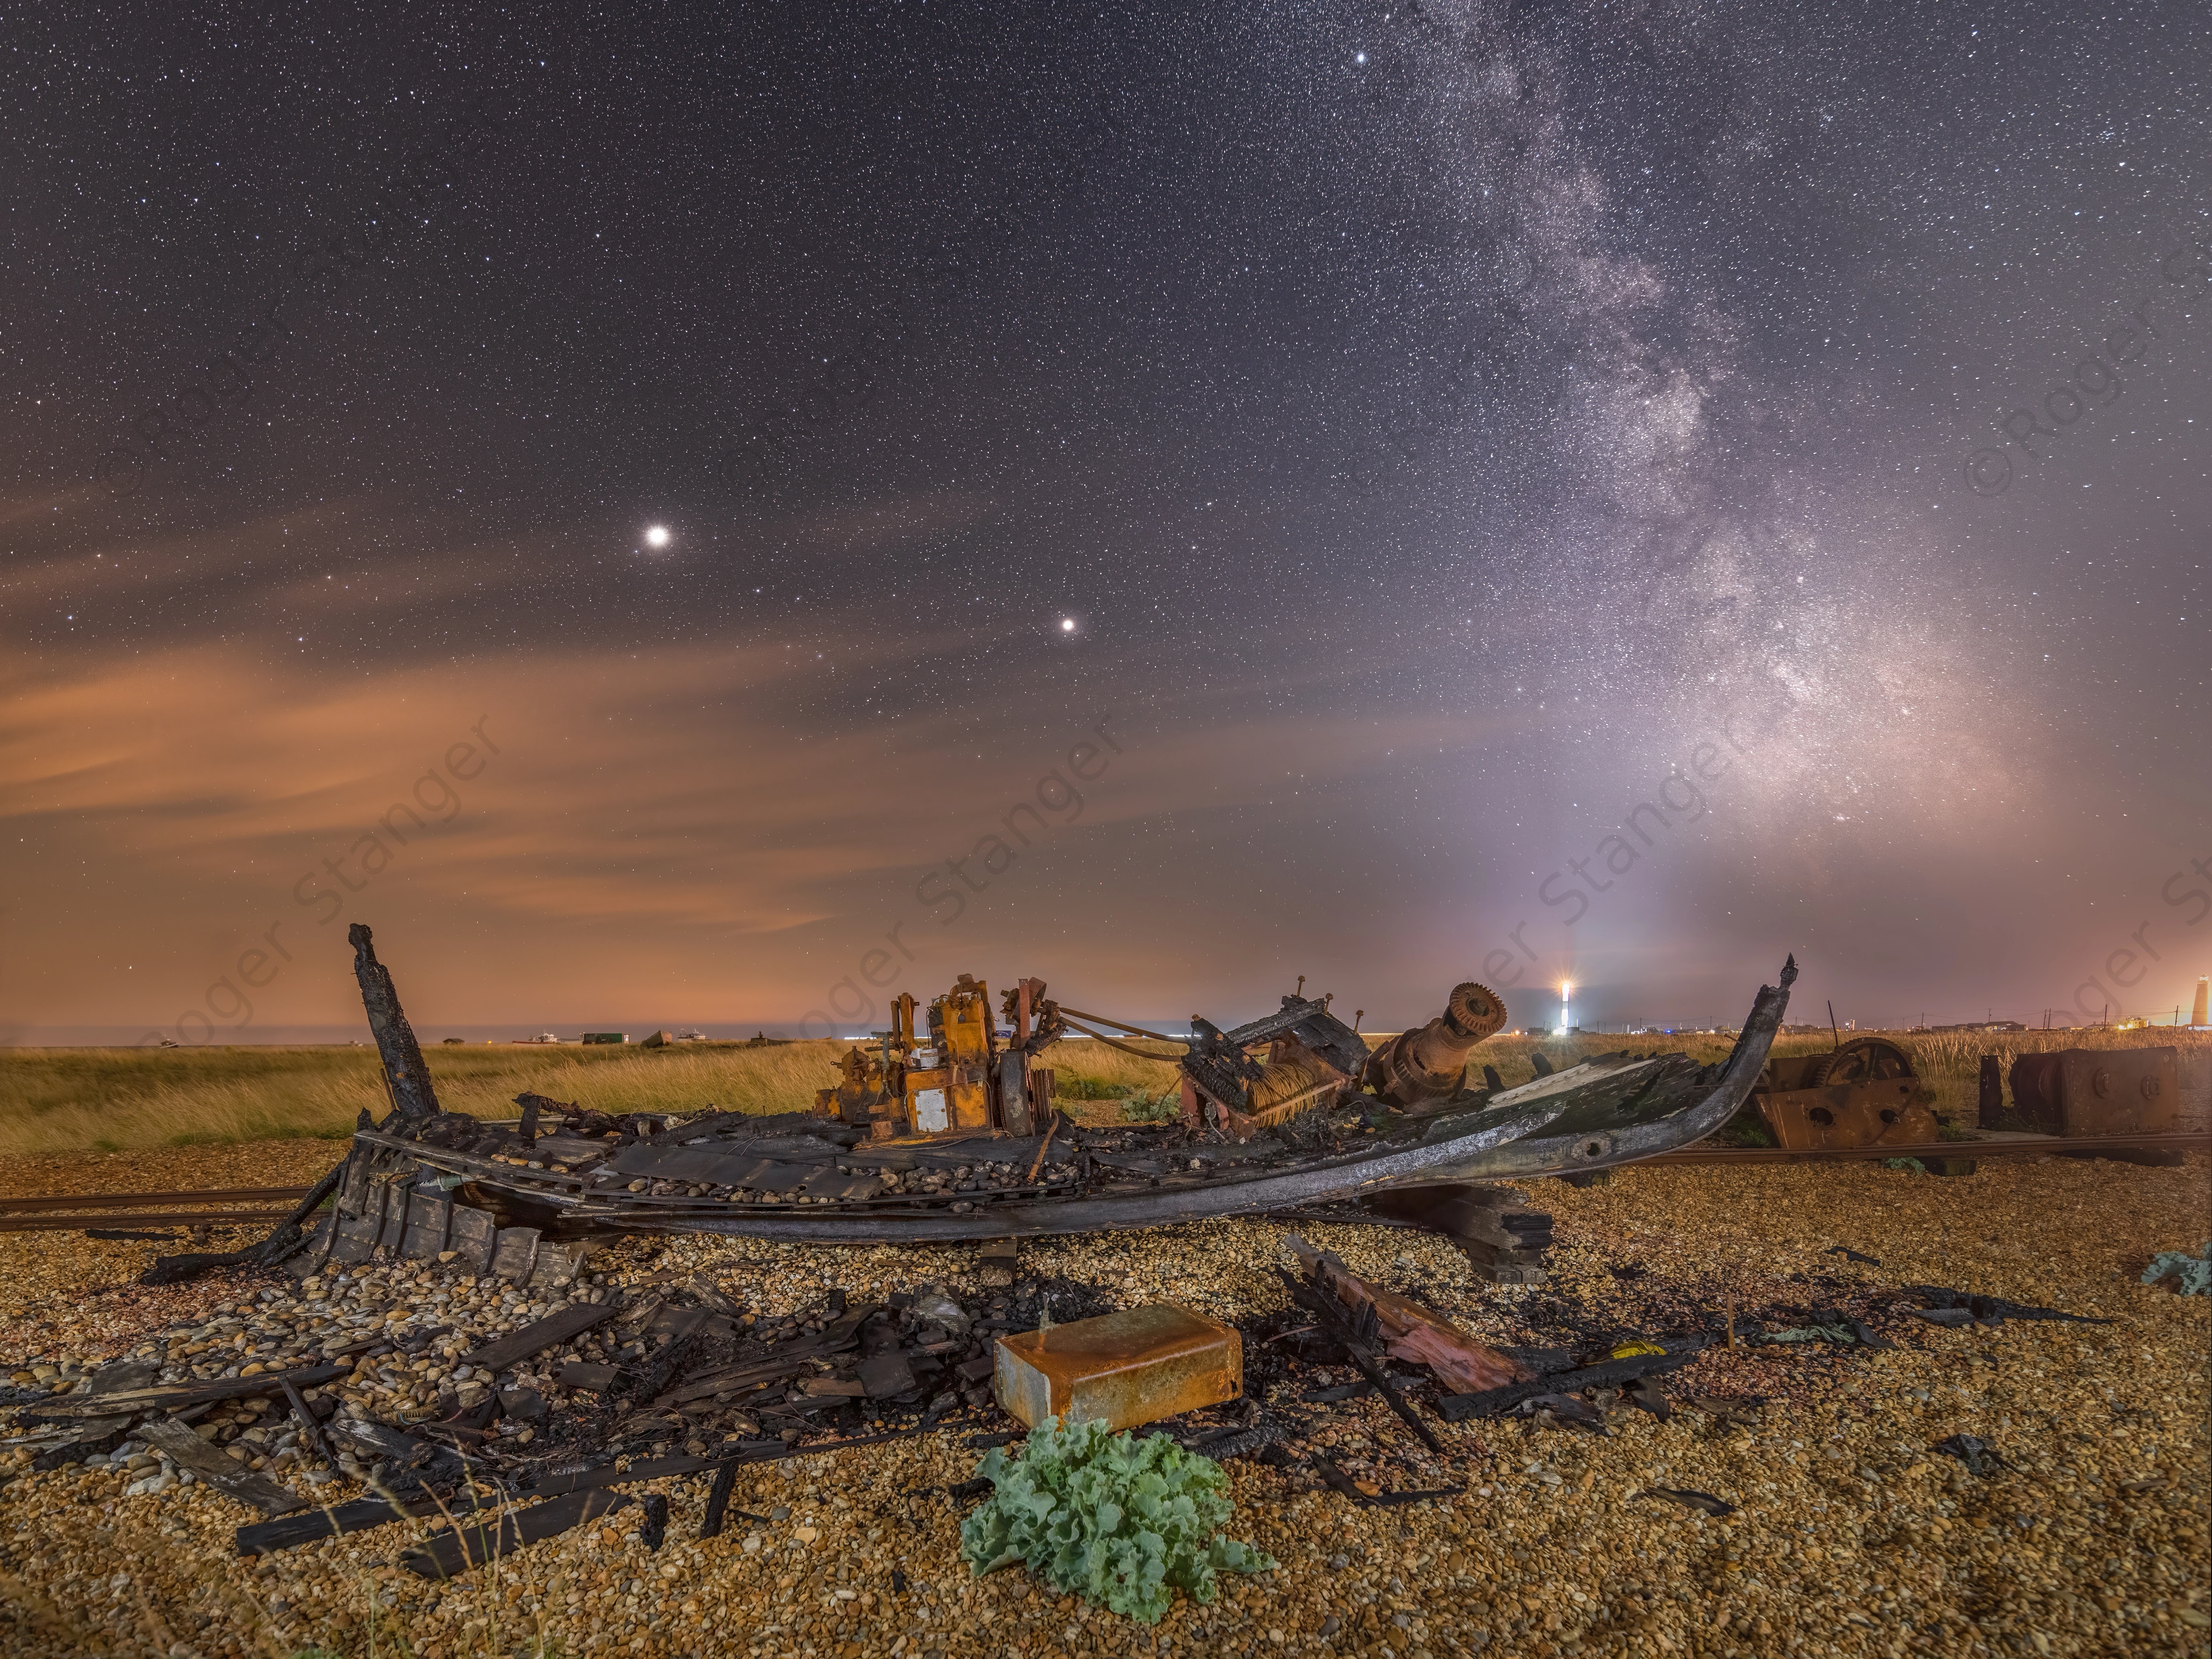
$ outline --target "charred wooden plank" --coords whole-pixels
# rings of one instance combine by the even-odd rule
[[[738,1465],[726,1462],[719,1468],[710,1488],[708,1500],[696,1535],[701,1541],[718,1536],[721,1532],[728,1504],[732,1493]]]
[[[305,1499],[276,1482],[250,1470],[183,1424],[171,1419],[147,1425],[139,1431],[144,1441],[210,1486],[270,1516],[307,1507]]]
[[[608,1301],[596,1304],[575,1303],[538,1322],[485,1345],[466,1356],[466,1363],[496,1371],[552,1346],[570,1340],[616,1316],[623,1310],[623,1304],[611,1297]]]
[[[242,1557],[258,1556],[337,1536],[367,1530],[398,1520],[423,1518],[433,1515],[471,1513],[479,1507],[504,1501],[504,1495],[495,1491],[481,1495],[465,1492],[441,1499],[427,1497],[397,1503],[383,1498],[360,1498],[331,1507],[312,1509],[240,1527],[236,1531],[236,1552]]]
[[[30,1468],[40,1472],[83,1462],[96,1453],[110,1452],[120,1443],[137,1415],[127,1412],[119,1414],[77,1419],[36,1452]],[[148,1383],[160,1369],[154,1360],[125,1358],[103,1364],[90,1376],[84,1397],[111,1397]]]
[[[301,1431],[319,1449],[327,1463],[334,1469],[338,1466],[335,1449],[323,1428],[321,1421],[306,1401],[297,1385],[280,1374],[280,1382],[288,1403],[301,1425]]]
[[[375,957],[371,928],[358,921],[349,927],[349,941],[355,951],[355,970],[399,1124],[409,1125],[434,1118],[441,1111],[418,1043],[399,1002],[391,974]]]
[[[469,1468],[460,1455],[447,1447],[375,1422],[343,1416],[333,1419],[331,1427],[334,1437],[352,1446],[357,1454],[388,1462],[393,1472],[386,1480],[397,1496],[411,1497],[416,1486],[452,1486],[466,1479]]]
[[[424,1577],[447,1579],[522,1547],[564,1533],[580,1525],[629,1505],[634,1501],[627,1495],[602,1489],[591,1489],[556,1498],[526,1509],[447,1530],[400,1555],[401,1565]]]
[[[808,1355],[817,1351],[809,1344],[806,1352],[702,1374],[652,1401],[653,1407],[659,1409],[792,1376],[808,1369]]]
[[[194,1383],[118,1390],[106,1395],[65,1396],[24,1409],[20,1414],[25,1421],[56,1421],[161,1411],[173,1412],[187,1407],[283,1392],[288,1380],[295,1388],[314,1387],[347,1374],[348,1367],[332,1364]]]
[[[655,1459],[635,1460],[625,1467],[611,1462],[586,1468],[546,1475],[531,1485],[526,1496],[543,1498],[693,1474],[719,1467],[725,1460],[690,1455],[681,1455]]]
[[[1548,1393],[1568,1394],[1595,1387],[1620,1385],[1633,1379],[1680,1370],[1712,1344],[1710,1336],[1674,1343],[1663,1352],[1635,1355],[1565,1372],[1558,1372],[1480,1392],[1443,1395],[1436,1401],[1440,1416],[1453,1423],[1496,1415],[1523,1401]]]
[[[1449,1384],[1512,1382],[1525,1373],[1510,1357],[1480,1343],[1437,1313],[1411,1299],[1370,1285],[1353,1274],[1334,1253],[1317,1250],[1293,1233],[1284,1240],[1312,1283],[1326,1286],[1336,1301],[1355,1307],[1372,1307],[1390,1357],[1425,1366]]]

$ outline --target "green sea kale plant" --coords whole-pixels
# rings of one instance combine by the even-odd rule
[[[2208,1242],[2196,1256],[2183,1251],[2166,1251],[2159,1254],[2142,1275],[2142,1283],[2155,1285],[2169,1279],[2175,1280],[2174,1288],[2182,1295],[2203,1296],[2212,1292],[2212,1242]]]
[[[1273,1558],[1220,1534],[1234,1507],[1224,1493],[1228,1478],[1219,1465],[1157,1433],[1139,1442],[1096,1420],[1064,1425],[1049,1417],[1030,1435],[1018,1461],[993,1449],[977,1468],[996,1489],[962,1526],[962,1554],[978,1577],[1020,1561],[1060,1591],[1077,1594],[1117,1613],[1156,1624],[1167,1611],[1177,1588],[1201,1603],[1212,1601],[1219,1571],[1260,1572],[1274,1568]]]

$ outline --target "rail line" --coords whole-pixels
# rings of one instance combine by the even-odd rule
[[[161,1227],[220,1226],[276,1223],[307,1194],[308,1187],[139,1193],[0,1196],[0,1233]]]
[[[279,1209],[250,1211],[137,1213],[104,1212],[87,1214],[0,1218],[0,1232],[80,1231],[90,1229],[139,1229],[154,1227],[222,1226],[275,1223],[283,1219],[288,1212]]]
[[[116,1194],[86,1194],[40,1196],[0,1197],[0,1216],[70,1209],[149,1208],[173,1205],[298,1202],[310,1189],[304,1187]]]
[[[231,1225],[278,1221],[311,1189],[305,1187],[191,1191],[0,1197],[0,1233],[203,1225]],[[2062,1138],[2021,1134],[1966,1140],[1796,1151],[1778,1148],[1695,1146],[1638,1161],[1650,1165],[1756,1164],[1809,1161],[1860,1161],[1901,1158],[1965,1158],[1977,1159],[2030,1156],[2105,1156],[2212,1149],[2212,1132]]]

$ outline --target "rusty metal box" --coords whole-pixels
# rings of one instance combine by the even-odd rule
[[[998,1340],[994,1351],[994,1391],[1001,1407],[1030,1428],[1050,1415],[1068,1421],[1098,1419],[1119,1431],[1235,1398],[1242,1392],[1242,1340],[1237,1330],[1171,1304],[1156,1304]]]
[[[2072,1049],[2021,1055],[2011,1068],[2010,1081],[2014,1114],[2042,1133],[2074,1136],[2160,1133],[2172,1127],[2180,1103],[2178,1050],[2171,1046],[2127,1048]]]

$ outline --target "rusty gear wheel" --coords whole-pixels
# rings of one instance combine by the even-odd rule
[[[1817,1060],[1808,1073],[1805,1087],[1857,1085],[1901,1079],[1917,1079],[1910,1055],[1896,1043],[1881,1037],[1860,1036]]]

